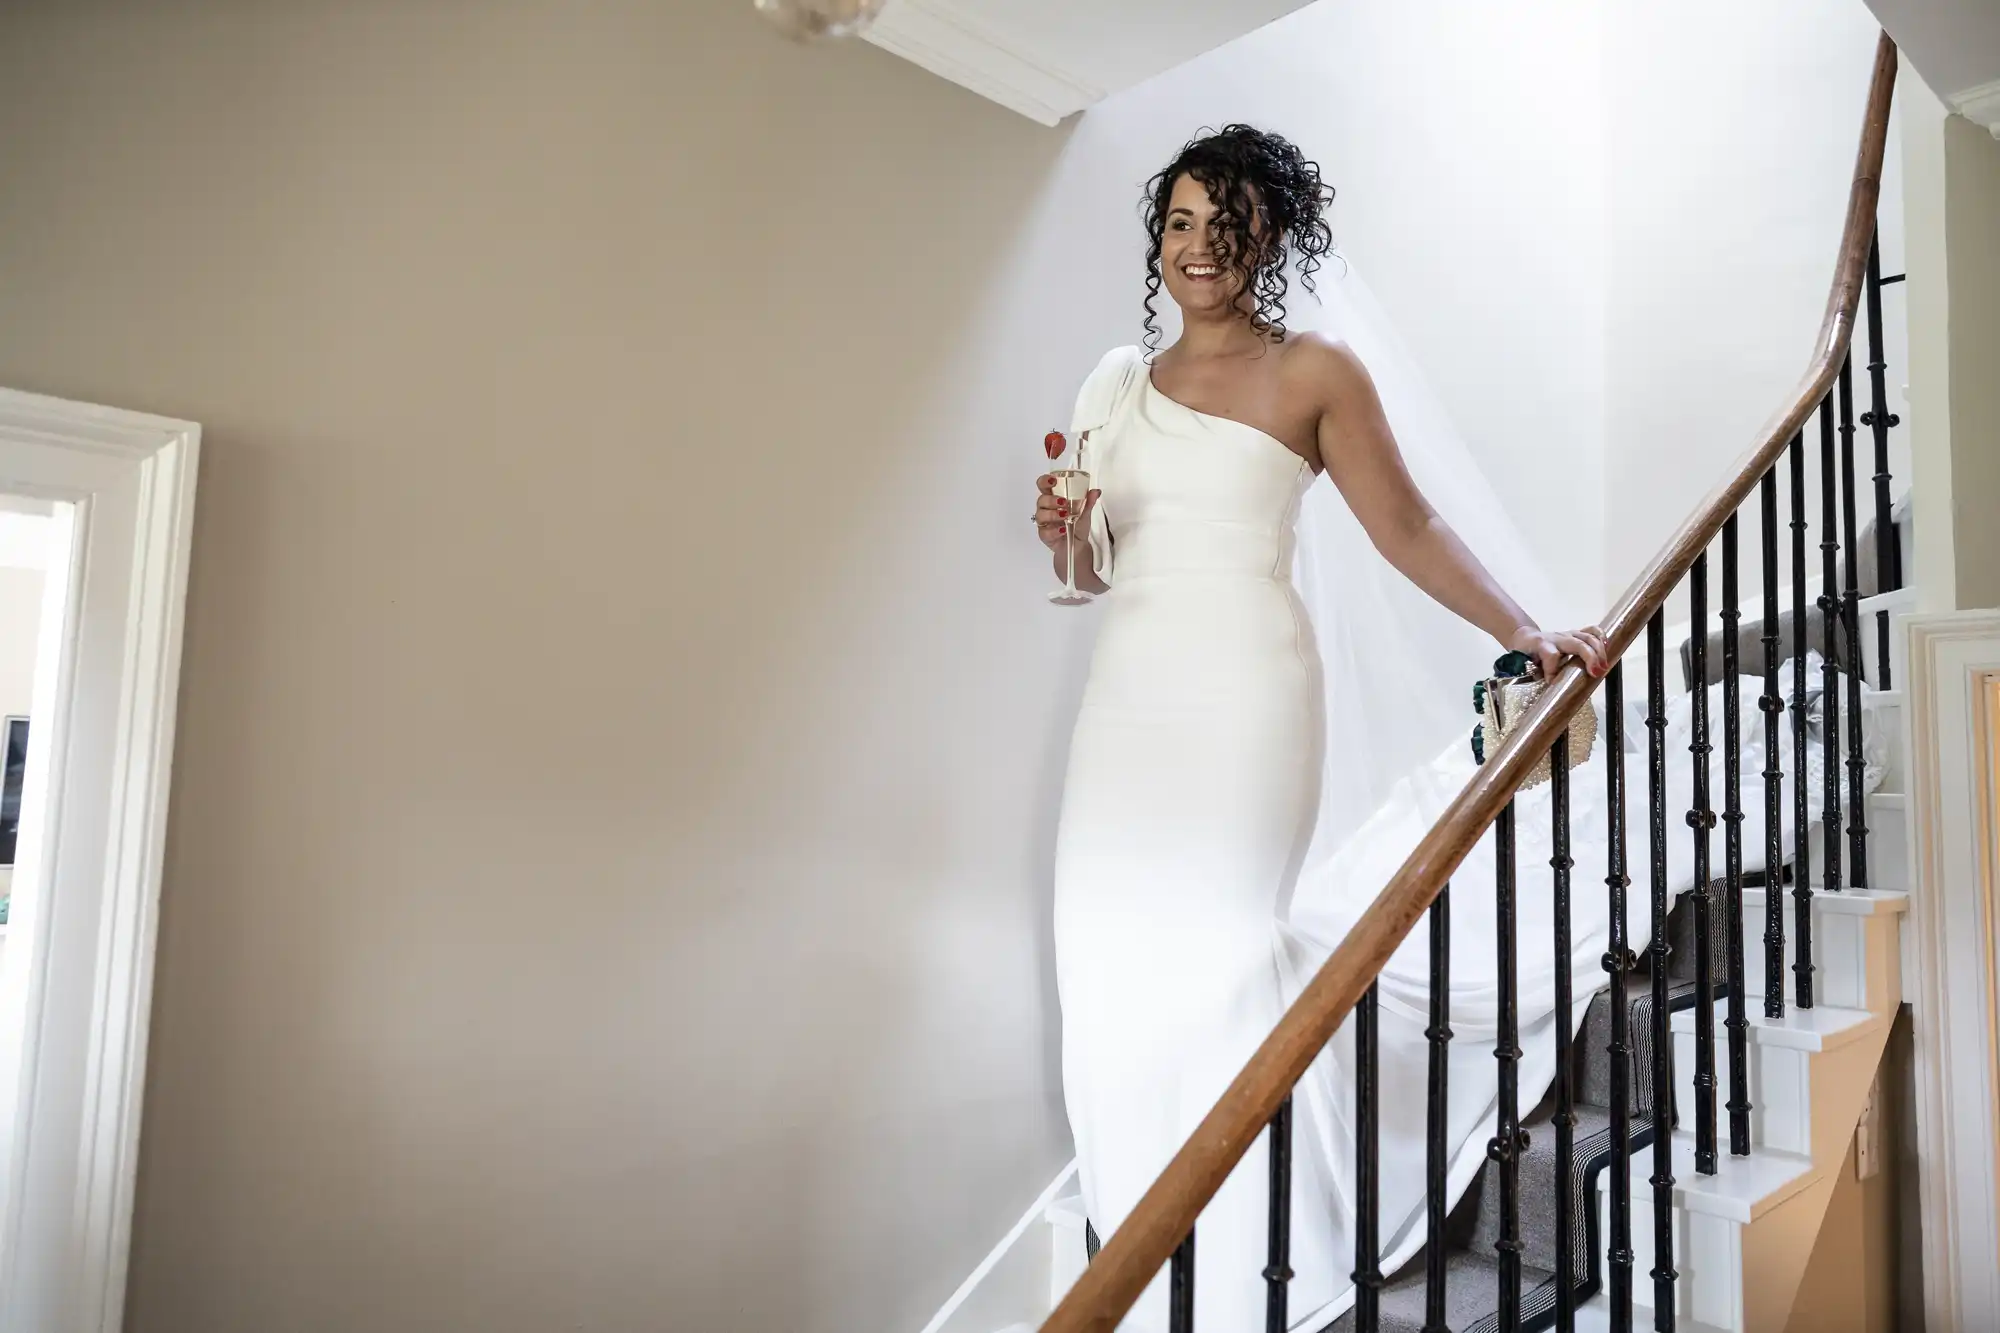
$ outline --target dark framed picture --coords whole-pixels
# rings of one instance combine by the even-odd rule
[[[4,772],[0,774],[0,865],[14,865],[19,828],[22,792],[25,773],[29,719],[22,717],[9,717],[4,720]]]

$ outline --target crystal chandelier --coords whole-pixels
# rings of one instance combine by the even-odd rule
[[[865,30],[885,6],[888,0],[755,0],[755,8],[788,36],[798,41],[807,42],[853,36]]]

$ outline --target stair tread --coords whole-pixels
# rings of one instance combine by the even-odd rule
[[[1577,1333],[1606,1333],[1611,1328],[1609,1293],[1600,1291],[1578,1307],[1576,1325]],[[1676,1333],[1726,1333],[1721,1328],[1689,1319],[1684,1315],[1678,1315],[1675,1322]],[[1648,1327],[1651,1323],[1651,1316],[1644,1306],[1639,1306],[1633,1327]]]
[[[1719,1154],[1717,1173],[1703,1176],[1695,1170],[1695,1140],[1691,1132],[1677,1131],[1671,1137],[1674,1204],[1688,1211],[1749,1224],[1817,1181],[1823,1173],[1807,1155],[1760,1147],[1749,1157],[1733,1157],[1724,1150]],[[1633,1199],[1650,1198],[1651,1153],[1647,1151],[1633,1155]],[[1599,1192],[1608,1188],[1608,1182],[1600,1177]]]
[[[1475,1330],[1491,1326],[1498,1303],[1498,1268],[1494,1258],[1459,1249],[1447,1256],[1446,1293],[1447,1325],[1455,1330]],[[1381,1333],[1422,1333],[1428,1277],[1422,1260],[1411,1263],[1385,1282],[1380,1294]],[[1533,1296],[1553,1274],[1523,1262],[1522,1281],[1525,1315]],[[1327,1333],[1350,1333],[1356,1323],[1351,1310],[1330,1325]]]
[[[1524,1245],[1524,1261],[1552,1272],[1555,1266],[1556,1169],[1558,1161],[1553,1101],[1545,1103],[1522,1123],[1529,1141],[1518,1157],[1518,1226]],[[1610,1110],[1604,1107],[1578,1103],[1574,1108],[1572,1163],[1577,1167],[1577,1186],[1583,1185],[1582,1167],[1590,1158],[1609,1153]],[[1472,1187],[1477,1191],[1477,1219],[1468,1241],[1473,1253],[1490,1254],[1500,1233],[1497,1189],[1485,1170]],[[1643,1134],[1651,1120],[1635,1114],[1632,1127],[1635,1140]]]
[[[1576,1095],[1578,1105],[1605,1106],[1609,1103],[1610,1058],[1608,1051],[1611,992],[1609,985],[1598,987],[1574,1042],[1583,1062],[1577,1072]],[[1630,1094],[1634,1108],[1648,1103],[1650,1096],[1650,1066],[1646,1055],[1650,1048],[1649,1010],[1652,997],[1652,979],[1645,972],[1635,972],[1625,979],[1625,1003],[1628,1016],[1628,1038],[1633,1048]],[[1691,1002],[1693,982],[1672,978],[1669,990],[1669,1007]]]
[[[1779,1048],[1817,1052],[1836,1049],[1866,1035],[1875,1026],[1889,1021],[1865,1009],[1820,1005],[1805,1010],[1791,1004],[1780,1018],[1770,1019],[1754,1004],[1746,1014],[1748,1039],[1758,1044]],[[1692,1033],[1696,1030],[1693,1010],[1682,1010],[1671,1015],[1671,1029],[1677,1033]],[[1714,1005],[1715,1029],[1718,1043],[1726,1042],[1726,1002],[1720,1000]]]
[[[1860,598],[1857,609],[1863,616],[1882,611],[1896,612],[1904,610],[1914,610],[1918,596],[1914,587],[1905,587]]]
[[[1815,884],[1811,889],[1815,908],[1820,911],[1854,915],[1871,915],[1901,913],[1909,908],[1909,895],[1906,891],[1885,889],[1843,889],[1836,892]],[[1742,889],[1746,921],[1750,919],[1749,907],[1754,903],[1761,910],[1766,901],[1766,889],[1761,886],[1746,886]],[[1787,885],[1781,890],[1788,900],[1793,896],[1793,886]]]

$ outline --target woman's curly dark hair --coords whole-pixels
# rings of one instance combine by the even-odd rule
[[[1322,181],[1319,166],[1283,137],[1239,123],[1194,138],[1148,183],[1141,213],[1149,236],[1145,343],[1149,353],[1157,353],[1160,336],[1155,303],[1163,283],[1162,248],[1169,204],[1175,183],[1185,174],[1201,183],[1219,214],[1216,262],[1243,275],[1245,288],[1254,295],[1253,324],[1279,342],[1285,337],[1287,263],[1295,249],[1301,280],[1310,293],[1322,257],[1332,250],[1332,234],[1322,215],[1335,193]]]

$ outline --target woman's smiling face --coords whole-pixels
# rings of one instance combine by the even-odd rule
[[[1231,254],[1228,220],[1210,197],[1206,186],[1190,174],[1182,174],[1173,185],[1163,225],[1161,244],[1161,266],[1168,293],[1184,311],[1194,314],[1219,313],[1234,306],[1242,294],[1254,256]]]

